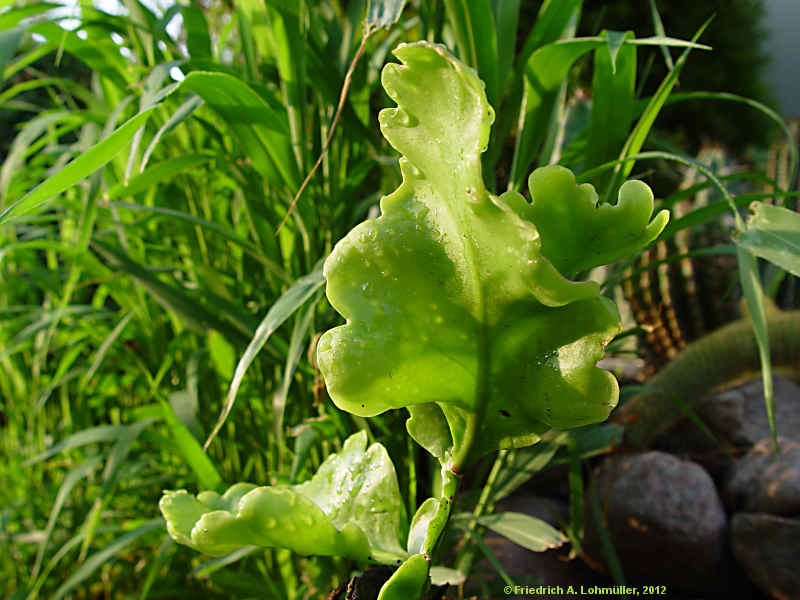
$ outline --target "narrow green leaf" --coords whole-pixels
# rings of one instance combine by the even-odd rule
[[[302,467],[309,456],[312,448],[316,442],[319,436],[317,429],[308,424],[304,424],[292,430],[292,434],[295,435],[295,442],[293,450],[293,456],[289,478],[290,483],[295,484]]]
[[[101,492],[101,496],[105,496],[116,482],[117,474],[131,450],[133,444],[145,429],[158,419],[151,417],[126,425],[120,435],[115,438],[115,442],[111,448],[105,466],[102,478],[103,480],[103,486]]]
[[[0,214],[0,225],[12,218],[22,216],[30,213],[53,197],[65,191],[95,171],[109,162],[128,144],[139,129],[145,124],[153,109],[153,107],[133,117],[110,135],[64,167],[57,173],[35,188],[26,195],[3,210]]]
[[[520,0],[492,0],[491,5],[495,23],[497,44],[497,66],[498,102],[502,99],[511,74],[511,69],[515,58],[517,35],[517,30],[519,22]]]
[[[102,343],[95,354],[91,364],[83,379],[82,385],[86,386],[100,367],[108,351],[121,334],[133,316],[133,312],[128,312],[120,321]]]
[[[561,546],[568,539],[563,534],[544,521],[523,513],[505,512],[479,517],[478,522],[483,525],[519,545],[536,552],[541,552]]]
[[[800,278],[800,214],[794,211],[760,202],[754,202],[750,207],[753,212],[747,223],[747,230],[739,233],[735,236],[734,240],[738,246],[761,258],[765,259]]]
[[[571,21],[575,20],[580,13],[582,5],[582,0],[545,0],[540,7],[534,26],[529,34],[517,59],[518,68],[527,63],[530,56],[541,47],[554,42],[564,35]]]
[[[687,47],[679,58],[674,67],[663,80],[627,140],[620,154],[620,159],[625,159],[639,153],[645,141],[656,118],[678,80],[679,75],[693,47]],[[611,182],[606,191],[606,199],[610,198],[622,182],[630,173],[634,165],[634,161],[627,161],[619,165],[614,171]],[[711,17],[698,29],[690,42],[695,43],[711,22]]]
[[[271,177],[275,167],[288,187],[295,190],[299,185],[299,176],[290,141],[287,116],[279,112],[276,105],[269,104],[255,91],[243,81],[234,76],[223,73],[195,71],[186,76],[181,85],[181,89],[193,92],[204,99],[207,105],[220,114],[241,142],[244,152],[258,170],[267,177]]]
[[[198,401],[196,393],[194,394],[189,391],[189,385],[187,382],[187,389],[171,393],[168,398],[168,401],[173,413],[192,435],[197,440],[203,440],[204,436],[200,422],[197,416],[198,410]]]
[[[210,58],[212,55],[208,24],[203,11],[199,6],[175,4],[166,10],[157,27],[162,36],[167,36],[167,26],[177,12],[182,15],[184,28],[186,32],[186,46],[192,59],[196,60]]]
[[[670,222],[659,237],[659,240],[666,240],[672,237],[679,231],[708,222],[729,211],[729,206],[724,202],[719,201],[693,210],[680,218]],[[752,202],[752,198],[747,195],[742,196],[737,196],[734,201],[737,207],[744,207]]]
[[[15,137],[3,164],[0,174],[0,198],[4,203],[7,199],[12,179],[24,171],[24,160],[39,148],[42,140],[36,143],[37,138],[46,134],[56,126],[72,124],[79,126],[85,122],[85,116],[67,111],[51,111],[35,117],[26,122]],[[47,142],[47,136],[43,140]]]
[[[4,71],[9,62],[13,57],[20,42],[25,32],[25,28],[13,28],[15,29],[0,30],[0,72]]]
[[[257,546],[245,546],[224,556],[211,559],[201,563],[190,572],[190,577],[202,578],[207,577],[222,568],[235,563],[256,552],[263,552],[263,550]]]
[[[542,47],[532,54],[525,67],[525,87],[524,104],[520,115],[519,134],[513,157],[509,185],[510,190],[520,189],[547,133],[547,127],[557,103],[558,93],[563,81],[574,62],[586,53],[608,43],[604,38],[578,38],[551,43]]]
[[[697,43],[693,41],[685,40],[663,36],[653,36],[645,38],[637,38],[626,41],[625,44],[636,45],[657,45],[663,47],[680,47],[692,49],[712,50],[712,47],[704,44]]]
[[[245,352],[239,361],[228,391],[222,411],[215,426],[204,445],[205,450],[219,431],[230,413],[243,378],[248,368],[274,331],[292,314],[318,289],[324,284],[324,278],[322,272],[322,263],[320,262],[315,270],[295,282],[275,303],[269,310],[256,331]]]
[[[795,181],[800,163],[800,153],[795,142],[795,138],[789,125],[781,115],[769,107],[752,99],[729,93],[721,92],[696,91],[692,92],[671,94],[667,100],[666,104],[695,99],[706,100],[710,99],[715,100],[732,101],[746,105],[762,113],[779,126],[786,137],[790,158],[789,172],[787,174],[787,181]]]
[[[273,411],[275,440],[278,448],[279,457],[283,455],[283,428],[285,408],[289,390],[298,363],[301,357],[304,348],[303,343],[307,335],[313,319],[320,297],[319,293],[310,302],[304,313],[297,318],[290,340],[289,349],[280,388],[274,396],[272,405]]]
[[[609,45],[596,48],[594,52],[594,71],[592,83],[592,102],[587,143],[583,165],[584,169],[588,169],[613,159],[617,156],[629,133],[634,116],[634,98],[637,67],[637,56],[635,46],[622,43],[633,39],[633,33],[605,32]],[[591,180],[597,189],[604,190],[611,173],[607,173]]]
[[[367,15],[366,20],[367,24],[382,28],[388,29],[399,20],[407,0],[369,0],[367,6]]]
[[[0,30],[7,30],[16,27],[22,20],[40,15],[48,11],[61,6],[61,4],[46,2],[36,2],[30,0],[21,6],[11,7],[10,9],[0,13]],[[8,2],[0,3],[0,8],[3,8],[3,4],[14,4],[13,0]]]
[[[60,600],[91,576],[94,571],[109,561],[113,556],[144,535],[163,526],[164,520],[160,518],[149,521],[121,537],[98,552],[94,554],[75,570],[71,576],[58,588],[52,597],[53,600]]]
[[[98,466],[104,455],[98,455],[89,458],[70,470],[64,478],[60,486],[51,510],[47,525],[45,529],[44,536],[37,551],[35,562],[31,575],[31,579],[35,580],[38,575],[47,545],[50,539],[60,512],[70,493],[77,483],[83,478],[87,476]]]
[[[657,36],[664,36],[666,35],[662,20],[656,5],[655,0],[649,0],[651,12],[651,16],[654,26],[655,32]],[[672,58],[668,50],[665,46],[661,46],[661,51],[664,58],[667,69],[669,71],[673,70],[674,64]]]
[[[224,378],[229,379],[233,376],[236,361],[235,352],[233,348],[227,340],[216,331],[210,331],[207,340],[208,348],[211,360],[218,373]]]
[[[53,456],[61,452],[89,444],[99,442],[113,440],[117,439],[124,431],[128,427],[123,425],[103,425],[81,431],[52,446],[45,452],[29,459],[24,462],[22,466],[29,466],[48,459]]]
[[[14,75],[56,49],[57,45],[50,42],[45,42],[37,45],[28,52],[21,54],[2,71],[2,79],[7,80]]]
[[[190,116],[194,111],[204,103],[203,99],[199,96],[195,95],[190,95],[159,129],[154,136],[143,155],[140,166],[140,172],[144,171],[148,162],[150,157],[163,136],[171,131]]]
[[[607,44],[608,54],[610,58],[611,72],[612,74],[616,74],[617,64],[616,65],[617,56],[627,37],[632,37],[632,35],[627,32],[611,31],[606,31]]]
[[[597,532],[610,574],[615,584],[625,586],[625,580],[622,566],[607,527],[596,485],[592,484],[589,490],[589,499],[592,517],[594,526]]]
[[[494,501],[499,501],[508,496],[548,465],[558,450],[561,443],[563,433],[553,439],[546,434],[541,442],[533,446],[517,450],[512,456],[511,463],[502,470],[503,475],[498,482],[494,496]]]
[[[135,211],[147,212],[168,217],[174,221],[180,221],[201,227],[218,234],[229,241],[239,246],[268,270],[287,284],[290,280],[284,269],[272,260],[268,258],[254,245],[234,232],[217,222],[208,220],[177,210],[155,206],[148,206],[126,202],[111,202],[109,206]]]
[[[486,92],[490,105],[497,106],[499,92],[497,35],[494,18],[489,0],[445,0],[448,17],[455,33],[461,57],[465,63],[474,68],[486,85]]]
[[[484,540],[482,536],[478,532],[471,528],[466,528],[465,531],[467,535],[478,547],[506,585],[513,588],[515,586],[514,582],[503,567],[493,551]]]
[[[192,327],[199,331],[205,332],[209,328],[214,329],[232,339],[242,339],[245,332],[224,320],[200,304],[197,297],[193,297],[188,291],[175,286],[168,285],[137,263],[128,258],[122,251],[95,239],[92,243],[92,247],[112,266],[122,270],[133,277],[165,308],[174,313]]]
[[[152,166],[124,182],[120,182],[109,189],[107,193],[109,199],[113,200],[125,196],[132,196],[152,188],[162,181],[169,179],[182,172],[196,167],[215,158],[213,154],[188,154],[167,160]]]
[[[203,487],[210,490],[218,490],[222,488],[223,481],[212,461],[204,451],[196,439],[186,427],[176,416],[170,405],[162,401],[161,404],[165,421],[170,431],[171,437],[194,473],[199,484]]]
[[[41,22],[29,28],[30,33],[36,33],[42,36],[51,44],[50,49],[58,48],[60,52],[67,52],[83,62],[93,71],[107,80],[115,87],[120,90],[124,90],[128,84],[132,83],[135,77],[134,70],[129,68],[128,59],[122,56],[119,51],[119,47],[113,42],[105,28],[83,28],[84,37],[79,37],[76,32],[66,30],[56,23],[52,22]]]
[[[748,310],[748,315],[757,345],[762,377],[766,412],[776,453],[779,447],[775,418],[773,385],[772,376],[772,365],[770,353],[769,337],[764,296],[759,276],[758,264],[755,256],[742,246],[737,246],[737,255],[740,281]]]
[[[576,443],[571,441],[567,446],[569,470],[568,478],[569,486],[569,509],[570,519],[567,533],[572,545],[571,556],[574,557],[579,553],[584,535],[584,494],[583,463]]]

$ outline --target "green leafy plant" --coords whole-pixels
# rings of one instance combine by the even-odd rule
[[[672,93],[688,54],[701,45],[668,37],[654,16],[654,38],[617,30],[575,39],[584,3],[577,0],[535,2],[536,19],[525,3],[494,0],[303,2],[125,3],[114,15],[83,1],[67,15],[54,2],[0,1],[0,59],[6,154],[0,174],[0,540],[0,590],[12,599],[98,595],[302,598],[325,597],[371,563],[408,559],[384,589],[413,598],[429,581],[462,584],[481,552],[504,582],[512,581],[481,537],[488,529],[536,551],[570,542],[572,558],[581,552],[583,461],[620,443],[621,427],[603,423],[562,431],[548,428],[603,419],[616,397],[616,383],[592,365],[619,326],[611,299],[625,265],[594,270],[602,295],[585,279],[592,265],[622,257],[656,233],[646,216],[627,221],[619,213],[645,211],[643,186],[622,182],[630,176],[654,181],[640,166],[675,161],[697,168],[710,180],[656,201],[658,209],[725,179],[672,148],[667,153],[650,130],[663,105],[685,100],[745,102],[788,130],[774,112],[729,94]],[[450,83],[483,108],[474,69],[498,118],[493,127],[479,117],[431,136],[388,111],[387,133],[404,155],[405,184],[393,149],[373,124],[388,101],[378,77],[391,47],[413,39],[446,43],[467,69],[433,49],[428,76],[453,70]],[[164,488],[214,492],[174,497],[191,511],[172,531],[191,543],[195,521],[234,525],[243,505],[269,508],[252,517],[265,525],[282,497],[306,504],[346,558],[292,552],[293,535],[276,540],[248,520],[247,534],[211,537],[233,551],[211,558],[173,541],[154,504]],[[403,510],[389,502],[392,526],[377,536],[356,512],[349,529],[317,474],[331,455],[356,459],[378,441],[389,455]],[[526,515],[494,511],[496,503],[550,464],[569,464],[570,518],[559,530]],[[724,213],[729,205],[720,201],[673,220],[658,242]],[[324,301],[322,264],[346,233],[376,211],[385,192],[383,216],[359,227],[327,260],[328,289],[348,324]],[[762,179],[770,193],[736,196],[735,205],[791,195],[785,185]],[[434,87],[420,87],[425,117],[444,119]],[[523,197],[531,169],[557,163],[579,174],[576,182],[564,168],[534,171],[533,204]],[[773,243],[738,235],[744,250],[775,254]],[[651,86],[647,64],[662,57],[668,74]],[[487,149],[450,167],[452,148]],[[408,93],[395,97],[400,113],[418,114]],[[492,578],[474,577],[483,596],[495,596]],[[304,351],[325,330],[326,355]],[[551,384],[569,403],[537,396]],[[592,62],[591,90],[574,89]],[[397,318],[382,317],[368,301],[383,303]],[[425,266],[443,278],[441,287],[426,279]],[[384,282],[378,263],[401,279]],[[225,489],[243,479],[260,486]],[[328,401],[318,362],[336,404]],[[386,241],[396,233],[402,256]],[[525,380],[518,393],[506,376]],[[466,117],[454,104],[447,113]],[[468,235],[462,246],[451,233]],[[592,402],[582,394],[601,390]]]
[[[390,409],[409,409],[408,433],[442,463],[442,493],[422,503],[410,524],[407,540],[395,475],[384,449],[376,444],[365,452],[366,436],[362,433],[349,438],[340,454],[330,456],[311,480],[294,487],[260,488],[238,483],[222,496],[205,491],[195,499],[183,491],[166,493],[160,504],[173,539],[207,553],[222,554],[246,545],[283,546],[304,554],[331,554],[392,564],[405,544],[407,561],[381,591],[381,598],[400,598],[412,588],[418,597],[449,516],[460,476],[478,456],[501,449],[529,446],[552,428],[565,429],[601,422],[617,403],[618,387],[613,375],[594,366],[607,344],[622,328],[614,303],[601,296],[599,284],[575,279],[581,273],[627,256],[654,240],[667,224],[668,212],[662,211],[650,222],[654,199],[647,185],[633,180],[620,187],[617,205],[600,205],[591,184],[577,185],[571,171],[557,166],[538,169],[530,177],[531,202],[513,190],[496,197],[484,188],[480,156],[487,146],[494,114],[479,78],[441,46],[421,42],[401,45],[393,52],[403,63],[386,65],[382,85],[398,106],[380,113],[381,131],[401,155],[402,185],[381,201],[381,217],[361,223],[337,244],[324,266],[329,301],[348,321],[326,333],[317,342],[317,359],[331,397],[340,408],[359,416],[374,416]]]

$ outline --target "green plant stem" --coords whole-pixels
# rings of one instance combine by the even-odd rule
[[[473,519],[470,523],[455,561],[456,569],[467,576],[474,562],[477,546],[469,541],[470,536],[479,534],[479,529],[478,519],[485,514],[490,513],[494,508],[493,501],[496,485],[509,455],[509,450],[501,450],[494,462],[486,482],[473,512]]]
[[[480,363],[485,366],[479,372],[476,387],[475,411],[467,416],[464,436],[452,459],[442,464],[442,486],[437,511],[429,526],[426,544],[426,553],[430,557],[438,546],[448,523],[452,506],[464,468],[468,463],[473,449],[478,438],[478,434],[490,393],[489,378],[489,368],[490,360],[488,336],[485,324],[480,330],[479,353],[483,359]],[[499,469],[497,465],[498,457],[479,501],[481,515],[492,494],[487,488],[493,488]],[[502,451],[503,460],[507,451]]]

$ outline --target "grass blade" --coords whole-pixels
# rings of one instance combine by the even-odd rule
[[[520,0],[492,0],[492,10],[495,22],[497,45],[497,71],[498,101],[503,97],[506,86],[508,82],[515,55],[517,32],[520,9]]]
[[[272,178],[276,169],[289,189],[296,189],[299,185],[299,174],[291,146],[287,116],[277,110],[278,103],[271,104],[244,82],[236,77],[224,73],[195,71],[187,75],[181,84],[181,89],[193,92],[204,99],[207,105],[219,113],[239,139],[247,156],[265,177]]]
[[[560,531],[543,521],[526,514],[511,512],[505,512],[479,517],[478,522],[515,543],[534,552],[541,552],[561,546],[567,539]]]
[[[606,44],[606,40],[600,37],[565,40],[546,45],[532,54],[525,68],[525,87],[524,106],[520,114],[519,133],[513,158],[509,183],[509,189],[520,189],[525,180],[539,148],[546,136],[553,112],[556,108],[558,92],[571,66],[582,56],[588,52]]]
[[[216,330],[232,340],[241,340],[244,336],[244,331],[225,321],[199,303],[199,298],[180,288],[166,284],[143,267],[131,260],[119,250],[97,240],[92,240],[92,246],[107,262],[134,277],[140,285],[148,291],[156,301],[166,309],[174,313],[194,329],[204,332],[210,328]]]
[[[587,146],[584,162],[584,168],[590,168],[614,158],[619,149],[624,143],[633,119],[637,56],[635,46],[622,43],[633,39],[633,33],[604,32],[609,44],[594,49],[594,72],[592,84],[593,103],[590,118]],[[606,174],[592,180],[596,189],[603,190],[610,174]]]
[[[65,191],[95,171],[109,162],[128,144],[139,129],[145,124],[153,109],[151,108],[130,119],[110,135],[64,167],[57,173],[35,188],[21,199],[13,203],[0,213],[0,225],[12,218],[22,216],[30,213],[53,197]]]
[[[273,332],[287,319],[318,289],[325,283],[322,271],[322,260],[313,271],[296,281],[278,300],[270,309],[256,331],[245,352],[238,363],[226,397],[223,409],[215,426],[204,445],[204,451],[219,431],[230,413],[243,378],[247,370],[257,355],[266,343]]]
[[[133,313],[129,311],[120,321],[102,343],[98,349],[92,362],[82,381],[82,387],[86,386],[100,367],[109,349],[119,337],[122,333],[127,325],[133,317]]]
[[[170,431],[173,440],[181,452],[185,460],[196,476],[198,482],[203,489],[221,491],[225,483],[213,463],[195,438],[182,422],[177,418],[171,406],[165,402],[161,401],[165,421]]]
[[[657,36],[664,36],[666,35],[664,26],[654,0],[649,0],[654,29]],[[671,71],[674,67],[674,63],[668,50],[663,44],[660,48],[668,71]]]
[[[4,70],[14,55],[19,44],[25,32],[24,28],[14,28],[0,31],[0,73]]]
[[[274,433],[279,457],[283,456],[283,425],[287,396],[295,371],[303,350],[303,344],[313,319],[320,296],[318,295],[310,301],[305,313],[296,320],[290,341],[289,349],[282,380],[281,385],[273,400]]]
[[[31,580],[35,580],[38,575],[47,545],[51,536],[61,510],[71,491],[78,482],[93,471],[104,457],[104,455],[99,455],[88,458],[79,465],[70,470],[68,474],[64,477],[53,504],[43,538],[37,551],[35,562],[31,575]]]
[[[800,213],[760,202],[756,202],[750,207],[753,212],[747,223],[747,230],[738,234],[734,239],[737,245],[752,254],[767,260],[800,278]]]
[[[646,108],[627,140],[620,154],[620,159],[625,159],[639,153],[659,112],[667,100],[678,79],[680,73],[692,49],[691,45],[685,49],[672,69],[661,83]],[[614,195],[624,179],[629,175],[634,165],[633,161],[622,163],[615,169],[605,195],[605,201],[609,202]],[[697,31],[690,42],[695,43],[712,21],[710,17]]]
[[[666,104],[696,99],[731,101],[746,105],[762,113],[779,126],[787,138],[787,147],[790,154],[790,163],[788,177],[789,182],[795,181],[798,171],[798,165],[800,161],[798,149],[794,136],[787,122],[778,113],[767,106],[752,99],[725,92],[696,91],[692,92],[672,94],[667,100]]]
[[[189,154],[160,162],[143,171],[124,182],[120,182],[108,190],[107,194],[108,198],[113,200],[127,195],[132,196],[152,188],[157,184],[186,170],[192,169],[215,158],[213,154]]]
[[[594,525],[596,529],[611,577],[615,584],[619,586],[625,586],[625,580],[622,566],[605,522],[605,518],[603,514],[596,484],[594,483],[590,485],[589,494],[589,498]]]
[[[399,20],[407,0],[368,0],[366,22],[377,27],[384,28],[388,28]]]
[[[494,17],[489,0],[445,0],[445,6],[456,37],[461,57],[468,65],[476,69],[481,78],[485,82],[487,98],[492,106],[497,106],[499,91],[498,68],[498,43]]]
[[[92,428],[83,430],[52,446],[45,452],[29,459],[24,462],[22,466],[29,466],[44,461],[61,452],[89,444],[99,442],[114,440],[124,433],[128,426],[122,425],[103,425]]]
[[[87,559],[56,591],[51,600],[60,600],[76,587],[86,580],[95,570],[107,562],[115,555],[137,539],[150,532],[164,527],[164,520],[160,518],[149,521],[124,535]]]
[[[748,315],[756,341],[761,369],[766,413],[773,439],[774,448],[777,453],[779,448],[775,418],[772,372],[768,330],[763,290],[760,282],[757,261],[754,255],[740,245],[737,249],[737,255],[740,281],[748,310]]]
[[[142,157],[140,168],[140,172],[144,171],[148,162],[150,157],[163,136],[167,134],[185,120],[199,107],[205,102],[201,97],[194,95],[190,95],[172,115],[167,120],[162,127],[158,130],[148,146]]]

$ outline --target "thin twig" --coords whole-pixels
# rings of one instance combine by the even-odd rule
[[[343,86],[340,95],[339,102],[326,139],[324,143],[320,154],[316,162],[306,177],[301,185],[288,209],[287,213],[276,230],[277,236],[288,220],[301,196],[307,186],[324,158],[329,148],[344,106],[351,83],[353,73],[358,62],[365,49],[366,42],[369,38],[378,28],[373,24],[367,24],[364,29],[364,33],[359,46],[349,66],[345,76]]]

